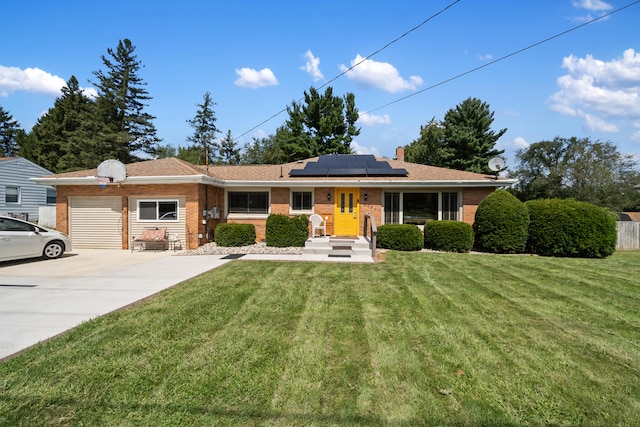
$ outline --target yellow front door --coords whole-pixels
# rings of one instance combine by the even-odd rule
[[[335,193],[334,216],[334,235],[339,236],[357,236],[359,223],[358,215],[359,205],[359,189],[355,188],[337,188]]]

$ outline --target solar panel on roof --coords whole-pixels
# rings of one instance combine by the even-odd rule
[[[333,177],[370,176],[407,176],[408,172],[401,168],[395,169],[390,166],[388,162],[379,160],[372,155],[321,155],[316,162],[306,162],[304,169],[295,169],[290,172],[289,177],[314,177],[329,176]]]

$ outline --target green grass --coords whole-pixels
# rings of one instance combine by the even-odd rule
[[[262,425],[266,426],[349,425],[640,425],[640,252],[617,253],[605,260],[488,255],[404,253],[391,252],[385,262],[372,265],[236,261],[192,280],[135,306],[86,323],[56,339],[0,364],[0,425]]]

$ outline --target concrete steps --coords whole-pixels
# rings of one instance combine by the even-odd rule
[[[372,251],[369,240],[361,236],[350,238],[326,237],[317,237],[308,239],[305,243],[304,254],[317,254],[326,255],[330,257],[341,257],[364,256],[371,257]]]

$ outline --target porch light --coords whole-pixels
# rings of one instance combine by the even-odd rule
[[[367,201],[368,199],[368,195],[366,192],[364,195],[364,201]]]
[[[327,196],[327,200],[331,200],[331,193],[328,193]]]

